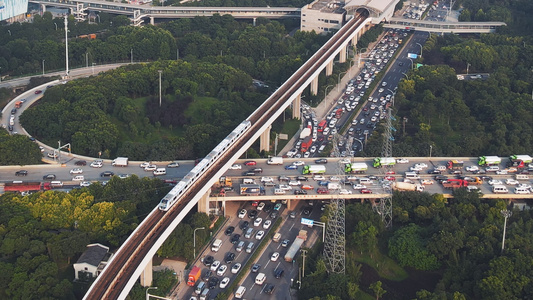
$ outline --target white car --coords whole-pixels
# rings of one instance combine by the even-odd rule
[[[234,170],[238,170],[242,169],[242,166],[239,164],[234,164],[228,169]]]
[[[501,180],[497,180],[493,179],[494,180],[490,180],[488,181],[489,185],[501,185],[503,184]]]
[[[531,189],[533,187],[529,184],[525,184],[523,183],[521,184],[520,184],[516,187],[521,188]]]
[[[217,270],[217,275],[219,276],[223,276],[225,273],[227,269],[227,266],[225,265],[221,265]]]
[[[179,167],[179,163],[177,162],[173,162],[169,164],[168,163],[167,168],[174,168]]]
[[[332,181],[339,181],[342,179],[340,177],[336,176],[331,176],[330,179]]]
[[[479,167],[474,165],[475,166],[468,166],[464,169],[466,169],[466,171],[472,172],[479,171]]]
[[[263,230],[261,230],[257,232],[255,238],[255,239],[260,240],[262,239],[265,233]]]
[[[430,179],[423,179],[422,181],[421,179],[421,184],[426,185],[430,185],[434,184],[434,181]]]
[[[266,220],[263,224],[263,228],[266,229],[267,229],[271,226],[272,222],[271,220]]]
[[[291,164],[298,166],[302,166],[305,165],[305,162],[303,161],[296,161]]]
[[[150,165],[150,163],[148,162],[144,162],[140,164],[139,167],[143,169]]]
[[[506,186],[507,185],[516,185],[520,183],[516,180],[511,178],[507,179],[505,181]]]
[[[97,160],[93,161],[90,165],[90,167],[96,168],[100,168],[103,167],[103,161],[101,160]]]
[[[413,167],[418,168],[419,168],[423,169],[428,167],[428,165],[424,163],[418,163]]]
[[[274,181],[272,177],[261,177],[261,182],[272,182]]]
[[[226,288],[230,281],[230,278],[228,277],[224,277],[220,282],[219,287],[222,289]],[[232,270],[233,272],[233,269]]]
[[[508,170],[499,170],[495,172],[497,173],[495,174],[500,175],[506,175],[508,174]]]
[[[277,261],[280,255],[278,252],[274,252],[271,256],[271,261],[275,261],[273,262]]]
[[[343,195],[352,194],[352,191],[345,189],[340,189],[339,192],[339,194]]]
[[[353,187],[354,190],[360,190],[368,188],[364,185],[360,184],[354,184]]]
[[[149,165],[145,167],[144,170],[145,171],[155,171],[157,169],[157,165]]]
[[[238,214],[238,218],[242,219],[246,216],[247,212],[245,209],[241,209]]]
[[[530,194],[531,192],[530,190],[526,189],[515,188],[515,193],[518,194]]]
[[[350,159],[346,158],[344,158],[340,160],[339,161],[340,164],[344,164],[351,163]]]
[[[313,180],[317,181],[321,181],[325,180],[325,177],[321,175],[314,175],[313,178]]]
[[[447,170],[446,166],[442,165],[439,165],[435,167],[435,169],[441,171],[445,171]]]
[[[309,158],[310,156],[310,152],[305,152],[303,157],[305,158]]]
[[[420,167],[415,165],[415,166],[409,168],[410,171],[419,172],[423,170],[424,169]]]
[[[396,158],[396,163],[400,164],[404,164],[409,163],[409,160],[404,158],[398,158],[397,160]]]
[[[259,226],[262,222],[262,218],[256,218],[254,221],[254,226]]]
[[[352,176],[348,176],[345,178],[349,181],[354,181],[358,180],[358,177],[356,176],[350,175]]]
[[[279,189],[286,191],[288,191],[292,190],[292,187],[288,185],[279,185]]]
[[[83,172],[84,171],[80,168],[75,168],[70,170],[70,174],[82,174]]]
[[[291,186],[297,186],[301,185],[301,182],[296,180],[292,180],[288,182],[288,185]]]
[[[81,182],[80,183],[80,187],[87,187],[91,185],[91,182],[87,181],[83,181]]]
[[[256,209],[259,211],[262,211],[264,209],[265,205],[266,204],[262,202],[260,203],[259,204]]]
[[[234,264],[234,265],[231,270],[231,273],[236,274],[238,273],[242,265],[240,264],[242,263],[238,263]]]
[[[312,146],[310,149],[310,153],[315,153],[317,149],[317,147],[316,146]]]
[[[72,181],[84,181],[85,179],[83,175],[78,175],[74,177],[73,176]]]
[[[220,265],[220,261],[217,260],[215,261],[211,264],[210,269],[212,271],[217,271],[217,270]]]

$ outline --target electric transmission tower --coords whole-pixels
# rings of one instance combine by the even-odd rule
[[[381,216],[386,228],[392,228],[392,190],[391,186],[385,183],[385,178],[392,169],[394,165],[388,165],[386,166],[382,166],[380,173],[384,181],[383,185],[385,197],[381,199],[378,208],[377,206],[378,212]],[[392,121],[395,120],[391,113],[391,109],[389,107],[386,112],[386,117],[385,131],[383,137],[383,147],[382,151],[381,156],[385,158],[392,158],[392,144],[394,140],[393,133],[396,129],[392,125]]]
[[[323,254],[325,258],[328,272],[332,273],[345,274],[345,199],[341,199],[340,190],[337,188],[335,197],[330,201],[329,210],[325,239]],[[336,170],[337,176],[342,179],[341,186],[344,187],[344,180],[345,176],[344,169],[344,164],[339,161]],[[339,145],[340,137],[337,133],[333,138],[334,146],[334,153],[336,157],[340,157]],[[349,142],[345,145],[346,149],[351,149],[349,143]]]

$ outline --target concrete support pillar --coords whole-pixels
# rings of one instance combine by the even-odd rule
[[[258,18],[253,18],[253,25],[255,28],[256,24],[256,19]]]
[[[346,47],[344,47],[340,50],[339,55],[339,63],[345,63],[346,61],[347,51]]]
[[[291,210],[291,200],[289,199],[287,199],[287,204],[286,205],[287,207],[287,211]]]
[[[356,34],[353,38],[351,43],[353,43],[351,44],[355,47],[357,45],[358,41],[358,34]]]
[[[143,271],[140,276],[140,282],[141,286],[146,287],[148,287],[152,285],[153,279],[152,267],[153,263],[151,258],[149,262]]]
[[[332,74],[333,68],[333,60],[331,60],[326,66],[326,76],[330,76]]]
[[[41,9],[42,13],[46,12],[46,4],[41,4]]]
[[[151,25],[155,25],[155,18],[154,17],[150,17],[150,23]]]
[[[312,80],[310,90],[312,95],[317,95],[318,91],[318,75]]]
[[[300,119],[300,114],[301,98],[301,94],[298,94],[294,101],[293,100],[292,107],[293,107],[292,112],[292,118],[299,119]]]
[[[260,139],[260,151],[270,151],[270,136],[271,126],[270,126],[261,134]]]
[[[198,212],[202,212],[208,214],[209,214],[209,197],[210,191],[207,192],[207,193],[202,196],[202,197],[198,202]]]

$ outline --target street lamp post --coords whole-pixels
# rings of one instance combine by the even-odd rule
[[[420,51],[421,49],[420,54],[421,57],[423,52],[423,48],[422,45],[420,43],[416,43],[419,47],[420,45]]]
[[[467,75],[469,74],[469,67],[472,65],[469,63],[467,63],[467,69],[466,67]]]
[[[346,71],[344,72],[342,72],[338,74],[337,90],[337,92],[339,92],[340,86],[340,80],[341,74],[345,74],[348,72]]]
[[[42,73],[44,77],[45,71],[45,61],[43,58],[42,63]]]
[[[95,64],[93,61],[92,66],[92,75],[94,75],[94,68]]]
[[[358,141],[360,143],[361,147],[361,151],[362,151],[364,150],[364,146],[362,141],[360,139],[354,138],[354,140]]]
[[[149,296],[150,296],[148,293],[149,290],[152,289],[158,289],[158,287],[148,287],[145,292],[146,298],[144,299],[149,300]]]
[[[86,68],[88,68],[88,53],[87,51],[85,55],[86,59]]]
[[[65,44],[66,62],[66,77],[68,77],[69,73],[68,56],[68,16],[66,15],[64,16],[65,34]]]
[[[394,102],[395,98],[394,100],[395,96],[395,92],[390,89],[386,89],[391,92],[392,96],[391,97],[391,102],[392,106],[394,106]]]
[[[503,253],[505,244],[506,231],[506,227],[507,219],[512,215],[512,211],[506,210],[502,210],[501,212],[504,217],[504,226],[502,242],[501,252]]]
[[[131,48],[130,51],[130,56],[131,64],[133,64],[133,48]]]
[[[197,230],[204,230],[205,228],[206,227],[202,227],[194,229],[193,234],[193,255],[195,259],[196,257],[196,252],[195,254],[196,248],[196,244],[195,235]]]
[[[410,58],[408,56],[409,61],[410,59],[411,65],[411,69],[413,69],[414,63],[414,61]]]
[[[432,152],[432,145],[429,145],[430,149],[429,153],[429,157],[431,160]]]
[[[330,85],[329,85],[325,88],[324,95],[324,101],[323,99],[324,103],[324,110],[326,107],[327,93],[327,89],[334,86]]]
[[[407,74],[403,72],[401,73],[407,78],[405,79],[409,80],[409,78]]]
[[[158,70],[159,74],[159,96],[160,108],[161,106],[162,99],[161,86],[161,78],[162,70]]]

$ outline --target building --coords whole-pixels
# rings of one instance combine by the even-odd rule
[[[112,256],[112,253],[109,252],[109,247],[97,243],[87,245],[87,249],[80,257],[77,262],[73,264],[75,272],[75,281],[88,281],[98,276]]]
[[[315,1],[301,8],[301,24],[300,31],[314,31],[319,34],[326,34],[330,32],[339,30],[344,24],[346,12],[343,7],[344,7],[344,3],[325,0],[315,0]]]

